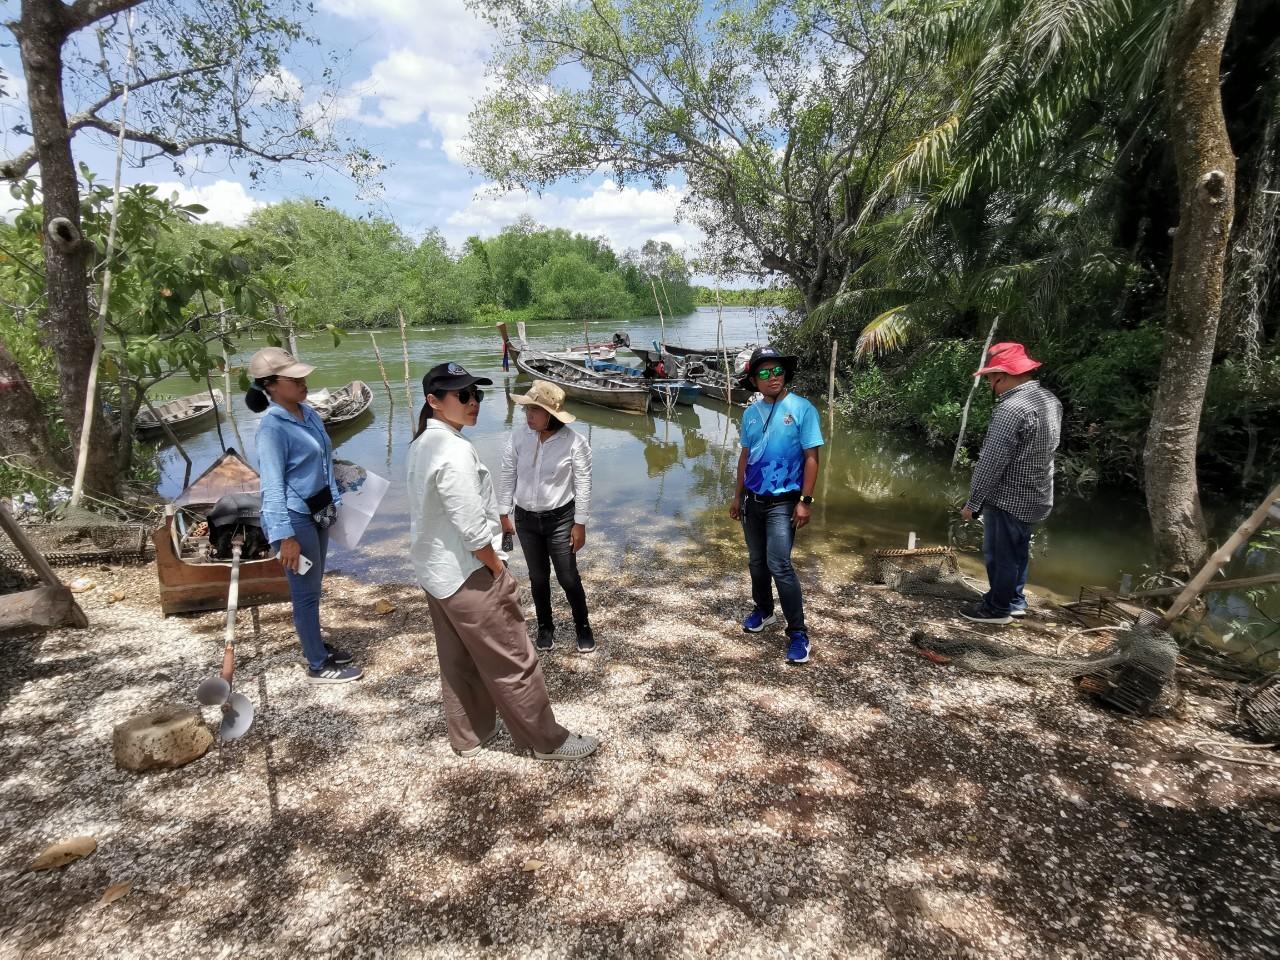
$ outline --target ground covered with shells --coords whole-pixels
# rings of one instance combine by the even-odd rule
[[[1228,716],[1221,691],[1190,688],[1174,715],[1138,721],[1094,706],[1063,680],[1026,681],[969,674],[919,658],[905,639],[920,622],[958,623],[944,601],[908,599],[858,583],[858,570],[830,558],[802,562],[815,659],[804,668],[784,665],[782,632],[740,633],[748,587],[740,551],[734,544],[588,551],[587,582],[600,649],[588,657],[573,652],[569,624],[543,665],[558,717],[571,729],[601,734],[604,746],[587,762],[557,765],[517,753],[507,736],[473,760],[454,756],[445,738],[429,612],[417,588],[361,584],[338,573],[327,579],[323,617],[330,642],[354,650],[367,675],[356,685],[307,685],[285,606],[262,608],[260,632],[243,616],[237,685],[256,705],[251,733],[178,770],[137,775],[113,768],[111,728],[131,715],[166,704],[195,705],[194,690],[220,663],[222,615],[160,618],[153,571],[145,567],[64,571],[96,584],[81,596],[92,627],[0,639],[0,955],[42,957],[470,956],[1231,957],[1275,955],[1280,939],[1280,781],[1276,770],[1209,759],[1193,747],[1201,737],[1223,738]],[[98,840],[95,852],[59,870],[27,872],[28,862],[51,842],[84,834]],[[1014,626],[999,635],[1043,639],[1044,631]]]

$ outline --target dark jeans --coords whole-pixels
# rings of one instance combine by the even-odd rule
[[[798,577],[790,560],[795,534],[792,524],[795,502],[760,503],[748,495],[743,498],[741,512],[745,539],[748,548],[753,600],[757,609],[767,616],[774,611],[773,588],[775,583],[788,630],[805,630],[803,600]]]
[[[526,560],[538,624],[542,628],[554,628],[551,600],[550,571],[554,565],[556,579],[564,591],[572,611],[575,627],[579,629],[589,626],[587,602],[571,544],[571,531],[574,524],[574,500],[562,507],[541,513],[528,512],[517,506],[513,509],[513,517],[521,547]]]
[[[982,599],[989,612],[1004,615],[1015,609],[1025,609],[1027,605],[1024,590],[1028,575],[1030,546],[1035,524],[1021,521],[1001,509],[988,505],[983,508],[983,548],[988,578],[989,589]]]
[[[302,553],[313,563],[306,575],[286,571],[293,607],[293,620],[305,657],[312,668],[318,669],[324,666],[327,656],[321,633],[319,606],[330,530],[317,528],[310,514],[299,513],[289,510],[290,521]],[[272,544],[278,553],[280,541]]]

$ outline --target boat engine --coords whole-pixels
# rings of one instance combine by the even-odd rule
[[[209,539],[212,557],[221,560],[230,560],[232,555],[232,540],[238,533],[243,535],[242,559],[247,561],[265,558],[270,555],[270,545],[262,529],[261,518],[261,498],[259,494],[238,493],[223,496],[208,513]]]

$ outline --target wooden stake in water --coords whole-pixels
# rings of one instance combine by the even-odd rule
[[[392,391],[384,364],[374,333],[371,330],[369,334],[382,379],[389,398],[389,403],[393,403]]]
[[[219,303],[220,319],[220,329],[223,335],[222,349],[224,389],[227,414],[232,425],[239,451],[244,452],[245,448],[234,412],[231,388],[231,367],[226,345],[226,324],[225,307],[220,299]]]
[[[839,343],[833,334],[831,348],[831,357],[829,371],[828,398],[828,404],[829,420],[833,426],[834,418],[834,401],[835,379],[838,348]]]
[[[660,324],[661,339],[659,349],[659,360],[667,347],[665,339],[665,322],[661,304],[658,298],[656,287],[654,283],[652,275],[649,278],[653,295],[658,312]]]
[[[973,382],[964,406],[956,445],[953,455],[952,470],[957,466],[964,439],[971,403],[981,378],[975,371]],[[997,328],[998,316],[992,321],[983,349],[978,369],[982,369],[986,362],[987,356]]]
[[[406,398],[409,414],[410,430],[411,436],[415,430],[415,425],[413,421],[413,398],[411,386],[410,363],[407,341],[406,323],[402,308],[398,308],[399,325],[402,344]]]

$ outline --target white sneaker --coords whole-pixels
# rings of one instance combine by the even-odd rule
[[[550,753],[542,753],[535,750],[534,754],[536,758],[544,760],[576,760],[586,758],[595,752],[600,744],[597,737],[572,734],[554,751]]]

